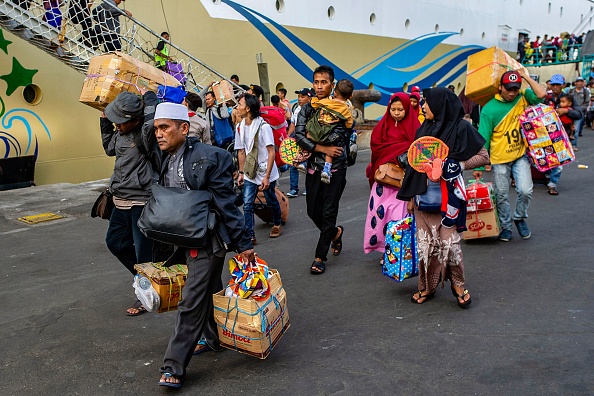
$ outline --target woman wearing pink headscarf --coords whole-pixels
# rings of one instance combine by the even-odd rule
[[[395,94],[391,97],[385,114],[374,129],[371,136],[371,161],[366,172],[371,188],[368,210],[364,234],[364,252],[368,253],[375,250],[383,252],[385,248],[385,228],[389,221],[402,219],[407,215],[406,202],[397,199],[398,188],[379,184],[375,182],[374,175],[379,166],[388,162],[399,163],[398,156],[407,152],[414,139],[416,130],[421,126],[411,104],[408,94],[400,92]]]

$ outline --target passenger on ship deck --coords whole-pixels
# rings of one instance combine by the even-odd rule
[[[154,59],[157,68],[165,71],[167,68],[167,62],[173,60],[169,55],[166,39],[168,41],[170,40],[170,36],[168,32],[161,32],[161,38],[158,42],[157,46],[155,49],[155,55]]]

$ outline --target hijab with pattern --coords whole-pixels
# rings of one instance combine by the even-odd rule
[[[461,101],[455,94],[448,89],[440,87],[423,90],[423,95],[428,106],[434,116],[433,120],[426,120],[417,131],[415,138],[426,136],[433,136],[443,141],[449,148],[448,158],[461,162],[467,160],[478,153],[485,144],[485,140],[471,124],[463,120],[464,113]],[[427,176],[407,166],[407,171],[401,188],[398,194],[398,199],[408,200],[417,195],[424,193],[427,187]]]

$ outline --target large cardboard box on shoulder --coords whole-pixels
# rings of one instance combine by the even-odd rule
[[[224,290],[213,295],[214,311],[214,316],[217,326],[221,346],[263,359],[269,355],[272,349],[290,326],[286,297],[286,293],[283,287],[278,271],[270,269],[272,275],[269,279],[270,295],[265,301],[257,301],[251,298],[245,299],[234,297],[227,297]]]
[[[179,81],[169,74],[131,56],[120,52],[108,53],[91,58],[80,96],[79,101],[99,110],[104,110],[107,105],[114,100],[119,93],[127,91],[140,94],[140,88],[145,88],[156,93],[159,85],[177,87],[181,85]]]
[[[507,71],[524,69],[528,75],[528,73],[523,65],[522,65],[501,49],[497,47],[492,47],[469,56],[467,60],[467,66],[465,95],[480,105],[484,105],[498,93],[501,76]],[[523,82],[522,89],[528,87],[527,83]]]

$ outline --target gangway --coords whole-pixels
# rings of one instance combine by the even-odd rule
[[[154,64],[155,47],[159,40],[163,40],[157,33],[144,24],[115,6],[114,0],[105,0],[95,1],[96,7],[84,9],[79,8],[87,1],[75,0],[0,0],[0,26],[27,41],[81,73],[86,73],[91,58],[96,55],[112,52],[114,45],[121,48],[117,49],[149,64]],[[180,65],[187,79],[186,90],[199,91],[213,81],[219,81],[226,78],[214,69],[170,41],[164,40],[168,44],[169,54]],[[108,26],[96,11],[102,7],[119,15],[119,29]],[[235,90],[242,92],[242,88],[231,82]]]

